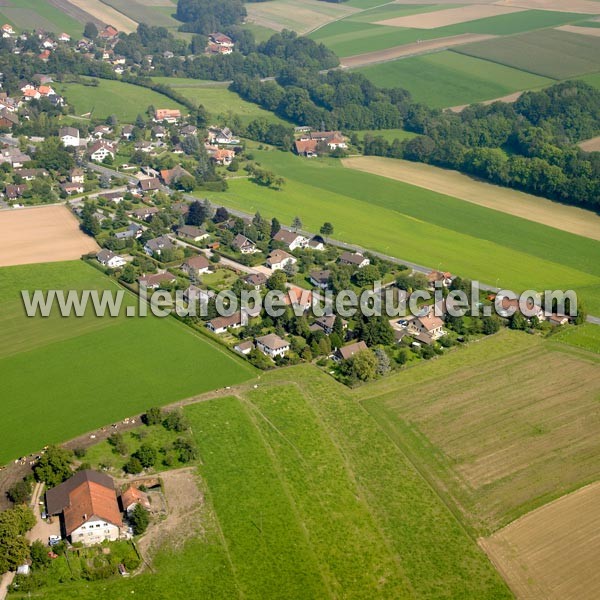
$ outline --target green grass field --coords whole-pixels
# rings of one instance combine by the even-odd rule
[[[19,30],[31,30],[39,28],[58,34],[64,32],[75,38],[80,38],[83,33],[84,25],[50,4],[39,0],[4,0],[0,4],[0,17],[3,23],[8,22]]]
[[[438,360],[404,372],[358,392],[364,398],[362,404],[401,449],[405,451],[423,475],[472,527],[478,536],[492,532],[533,509],[597,479],[600,471],[600,422],[593,417],[600,397],[600,357],[540,338],[504,330],[499,334]]]
[[[582,348],[600,354],[600,326],[589,323],[586,323],[576,327],[570,327],[560,330],[552,339],[556,340],[575,347]]]
[[[117,284],[89,265],[76,261],[0,268],[0,299],[3,308],[0,320],[0,370],[3,374],[2,381],[4,414],[0,424],[0,463],[36,450],[49,443],[60,442],[153,405],[164,404],[250,378],[255,372],[250,366],[173,319],[112,317],[96,318],[89,310],[85,317],[61,318],[56,312],[47,319],[25,317],[19,290],[52,289],[119,289]],[[133,305],[135,298],[127,293],[126,302]]]
[[[485,59],[543,76],[558,79],[563,79],[598,71],[599,66],[598,57],[600,53],[600,38],[576,34],[555,30],[546,30],[500,39],[484,41],[455,48],[454,51]]]
[[[244,124],[256,118],[264,118],[271,122],[283,123],[284,122],[271,112],[263,109],[256,104],[248,102],[235,93],[226,88],[229,84],[210,82],[200,80],[180,78],[156,77],[152,79],[158,83],[163,83],[168,85],[179,93],[195,103],[203,105],[213,117],[237,115]]]
[[[380,50],[415,42],[468,33],[507,36],[582,21],[586,16],[575,13],[533,10],[497,16],[431,29],[406,28],[375,24],[376,22],[395,17],[448,8],[448,6],[426,7],[396,7],[390,5],[353,15],[327,25],[310,34],[311,39],[322,42],[337,54],[342,57]]]
[[[359,130],[352,132],[357,134],[361,140],[367,134],[371,135],[374,137],[382,136],[386,141],[392,142],[396,139],[404,140],[407,139],[411,139],[418,136],[417,134],[401,129],[385,129],[381,130]]]
[[[512,596],[479,547],[400,450],[354,400],[354,394],[312,366],[304,366],[264,375],[259,388],[239,396],[204,402],[185,408],[201,453],[202,488],[207,505],[200,526],[203,531],[175,552],[163,549],[153,562],[153,573],[125,580],[118,578],[108,581],[55,587],[30,596],[50,600],[67,597],[75,599],[114,598],[144,594],[169,600],[188,598],[190,590],[205,598],[290,598],[307,600],[333,598],[471,598],[500,600]]]
[[[254,156],[263,166],[274,170],[287,180],[282,190],[267,189],[245,179],[230,180],[228,192],[208,194],[214,203],[221,203],[254,214],[258,209],[264,217],[276,216],[284,223],[289,223],[298,214],[307,229],[317,232],[325,220],[333,223],[335,238],[421,264],[442,268],[492,285],[496,284],[516,290],[575,289],[584,297],[589,313],[600,314],[600,244],[594,241],[393,180],[345,169],[336,160],[306,160],[288,153],[255,151]]]
[[[188,111],[184,106],[159,93],[149,89],[119,81],[105,80],[99,80],[98,86],[89,86],[77,83],[55,83],[55,89],[66,98],[69,105],[73,106],[76,114],[81,115],[91,112],[91,118],[103,120],[114,114],[123,123],[132,123],[139,114],[143,114],[148,107],[180,109],[184,115]]]
[[[577,79],[584,81],[595,88],[600,89],[600,73],[598,72],[596,73],[592,73],[585,75],[577,77]]]
[[[498,64],[449,51],[437,53],[384,63],[363,68],[357,70],[379,87],[399,87],[409,90],[415,100],[437,108],[473,103],[496,98],[521,90],[533,89],[552,84],[553,80],[528,73]]]
[[[149,2],[144,0],[100,0],[105,4],[115,9],[138,23],[144,23],[150,26],[167,27],[165,28],[175,29],[182,24],[171,16],[176,10],[175,4],[168,6],[159,5],[162,3]]]

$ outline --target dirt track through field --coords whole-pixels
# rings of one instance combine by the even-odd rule
[[[97,251],[98,247],[94,239],[84,234],[79,228],[79,223],[73,214],[63,205],[8,210],[0,212],[0,267],[14,265],[51,262],[78,259],[85,253]]]
[[[501,0],[495,3],[500,6],[516,7],[521,8],[535,10],[545,10],[586,14],[600,14],[600,3],[593,0]]]
[[[598,564],[600,547],[600,482],[596,482],[542,507],[524,516],[480,543],[494,564],[499,570],[518,598],[529,600],[595,600],[600,597],[600,571]]]
[[[519,91],[501,97],[480,102],[477,104],[489,105],[495,102],[502,102],[511,103],[516,102],[524,92],[523,91]],[[446,108],[449,110],[458,113],[462,112],[466,108],[471,104],[466,104]]]
[[[345,68],[355,68],[390,61],[397,59],[426,53],[440,50],[464,44],[488,40],[498,36],[483,34],[462,34],[458,35],[412,43],[394,47],[383,50],[365,53],[340,59],[341,66]]]
[[[463,23],[480,19],[488,18],[525,10],[517,7],[513,7],[490,5],[468,5],[455,8],[451,8],[443,10],[388,19],[376,22],[375,24],[396,27],[402,27],[422,29],[431,29]]]
[[[503,212],[572,233],[600,241],[600,216],[585,210],[565,205],[510,189],[475,180],[456,171],[442,169],[430,165],[395,159],[365,156],[342,159],[342,163],[346,167],[390,178],[461,199],[468,202]]]
[[[135,32],[137,28],[137,23],[118,11],[98,0],[69,0],[71,4],[90,14],[97,19],[116,28],[118,30],[127,33]]]

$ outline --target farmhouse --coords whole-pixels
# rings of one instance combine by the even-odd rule
[[[177,228],[177,235],[182,238],[191,240],[197,242],[210,236],[204,229],[194,226],[185,225]]]
[[[309,278],[311,283],[315,286],[323,289],[327,289],[329,282],[330,274],[331,274],[330,270],[315,270],[310,272]]]
[[[208,36],[209,41],[220,46],[225,47],[233,48],[234,44],[233,40],[228,36],[219,32],[214,33],[210,33]]]
[[[164,250],[172,250],[177,248],[167,236],[159,236],[159,237],[148,240],[144,246],[144,250],[148,255],[153,256],[160,256]]]
[[[336,351],[336,358],[342,360],[346,360],[352,358],[356,353],[369,349],[364,341],[359,341],[340,348]]]
[[[65,147],[80,147],[80,133],[78,129],[71,127],[63,127],[59,129],[59,137],[61,141]]]
[[[181,269],[187,273],[190,277],[194,276],[198,276],[201,274],[210,272],[210,263],[208,259],[203,255],[197,255],[189,258],[182,264]]]
[[[47,514],[52,515],[60,515],[62,532],[65,536],[70,538],[72,543],[80,542],[86,546],[100,543],[106,540],[118,540],[123,523],[112,478],[105,474],[90,470],[84,470],[76,473],[65,482],[47,491],[46,496]]]
[[[283,229],[280,229],[273,238],[276,241],[286,245],[290,251],[292,251],[298,248],[306,248],[309,242],[309,239],[301,235],[294,232]]]
[[[297,259],[295,257],[283,250],[278,249],[271,252],[268,256],[266,260],[266,264],[272,271],[283,269],[289,264],[293,264],[297,263]]]
[[[343,265],[347,265],[356,267],[360,269],[370,264],[370,260],[359,253],[344,252],[340,255],[339,259],[339,263]]]
[[[137,506],[140,505],[147,510],[150,510],[151,504],[147,494],[131,484],[126,490],[121,493],[120,500],[122,511],[130,515]]]
[[[318,157],[317,148],[318,140],[295,140],[295,149],[296,153],[300,156],[311,157]]]
[[[117,268],[121,267],[125,265],[127,261],[122,257],[118,255],[107,249],[104,249],[97,253],[96,257],[99,263],[110,268]]]
[[[145,275],[138,278],[138,282],[140,286],[144,286],[148,289],[156,289],[166,284],[171,284],[176,282],[176,277],[168,272],[163,272],[155,274]]]
[[[288,353],[290,349],[290,346],[288,342],[275,334],[270,334],[263,336],[256,339],[256,348],[273,359],[277,357],[281,357]]]
[[[245,254],[250,254],[260,252],[256,245],[253,241],[241,234],[237,234],[232,243],[232,247],[239,251],[240,253]]]

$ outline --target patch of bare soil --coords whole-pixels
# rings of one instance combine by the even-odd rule
[[[394,47],[383,50],[365,53],[344,58],[341,59],[341,66],[345,68],[355,68],[389,61],[397,59],[431,52],[445,49],[459,45],[487,40],[498,36],[483,34],[462,34],[460,35],[452,36],[430,40],[426,40]]]
[[[566,32],[595,37],[600,37],[600,28],[594,27],[589,27],[570,25],[565,25],[555,28],[558,30]]]
[[[580,148],[588,152],[596,152],[600,151],[600,136],[586,140],[579,143]]]
[[[492,104],[495,102],[501,102],[512,103],[519,99],[524,92],[522,91],[518,91],[501,97],[480,102],[477,104],[488,105]],[[462,112],[466,108],[470,106],[468,103],[464,105],[460,105],[446,108],[449,110],[458,113]]]
[[[593,0],[499,0],[496,4],[502,6],[507,6],[538,10],[546,10],[562,12],[567,12],[587,14],[600,14],[600,3]]]

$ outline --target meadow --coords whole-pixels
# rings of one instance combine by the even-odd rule
[[[114,317],[95,318],[90,308],[84,317],[62,318],[55,310],[49,318],[27,318],[21,305],[20,290],[77,289],[118,290],[117,284],[92,267],[79,261],[0,268],[0,301],[3,307],[0,331],[0,369],[3,374],[2,382],[4,415],[0,425],[0,463],[37,450],[46,444],[60,442],[105,424],[136,413],[151,405],[163,405],[210,390],[249,379],[255,372],[250,366],[173,319]],[[127,292],[124,305],[134,305],[136,299]]]
[[[595,353],[600,354],[600,326],[589,323],[586,323],[580,326],[561,329],[553,339],[572,346],[585,349]]]
[[[176,10],[176,5],[168,0],[153,0],[149,2],[146,0],[102,0],[103,3],[124,14],[132,20],[138,23],[144,23],[150,26],[164,27],[176,30],[181,23],[172,17]]]
[[[531,73],[556,79],[564,79],[598,71],[598,56],[600,52],[600,38],[553,30],[546,30],[516,36],[464,45],[454,51],[506,65]]]
[[[425,480],[415,471],[403,453],[352,398],[352,393],[312,366],[304,366],[264,375],[258,388],[237,396],[199,403],[185,408],[201,453],[202,490],[207,506],[200,528],[207,530],[169,554],[166,546],[153,561],[153,573],[125,581],[121,578],[94,584],[56,587],[43,591],[43,598],[108,598],[147,592],[152,581],[154,598],[187,598],[191,588],[204,597],[229,598],[418,598],[439,596],[441,589],[448,598],[503,599],[512,596],[489,561]],[[198,567],[185,569],[199,559]]]
[[[263,109],[256,104],[248,102],[235,93],[229,90],[227,83],[218,83],[192,79],[182,78],[154,77],[153,82],[166,84],[177,92],[193,102],[203,106],[214,118],[218,119],[222,117],[231,120],[232,116],[238,116],[242,123],[246,124],[250,121],[259,118],[264,118],[271,122],[283,123],[284,122],[271,112]]]
[[[418,7],[411,7],[405,11],[390,9],[388,5],[331,23],[311,33],[309,37],[323,43],[341,57],[345,57],[389,48],[405,44],[468,33],[507,36],[582,21],[586,16],[575,13],[535,10],[518,12],[430,29],[405,28],[375,23],[383,19],[414,14],[418,12],[429,12],[432,8],[436,10],[449,8],[448,4],[423,10],[414,10]]]
[[[121,123],[133,123],[138,114],[144,114],[148,107],[179,109],[185,114],[188,110],[182,105],[161,94],[149,89],[119,81],[107,80],[98,80],[98,86],[86,85],[79,83],[55,83],[55,89],[65,97],[70,106],[74,106],[75,114],[80,115],[91,113],[91,118],[103,120],[115,114]]]
[[[410,91],[414,100],[438,108],[474,103],[503,96],[516,91],[539,88],[553,83],[553,80],[535,75],[499,64],[449,51],[444,51],[436,53],[403,59],[357,69],[377,86],[386,88],[401,87]]]
[[[8,22],[19,30],[31,30],[41,28],[58,33],[65,32],[75,39],[82,36],[84,25],[49,3],[36,0],[4,0],[0,4],[0,17],[3,23]]]
[[[252,214],[258,211],[267,218],[276,217],[288,225],[297,214],[309,231],[318,231],[325,220],[334,224],[334,238],[420,264],[441,268],[486,283],[516,290],[576,289],[591,314],[600,314],[600,244],[595,241],[401,182],[346,169],[337,160],[307,160],[288,153],[273,151],[257,151],[253,154],[259,163],[283,176],[286,181],[282,190],[269,189],[245,179],[230,180],[228,192],[208,194],[212,201]]]
[[[538,338],[506,331],[417,369],[409,370],[364,391],[363,405],[443,496],[449,498],[478,536],[490,533],[535,508],[597,479],[600,473],[600,422],[591,417],[600,398],[600,359],[595,355]]]

